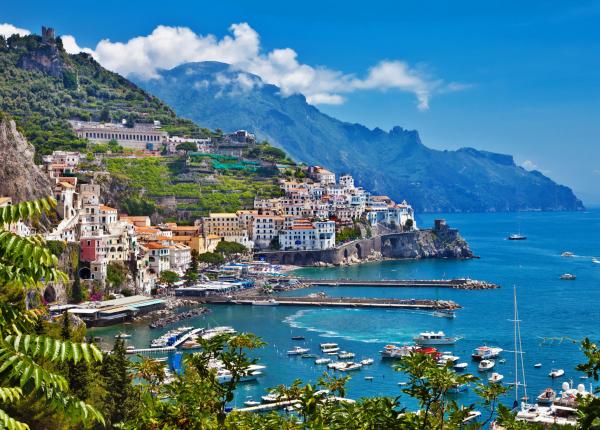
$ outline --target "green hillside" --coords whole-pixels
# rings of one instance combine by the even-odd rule
[[[7,39],[0,36],[0,109],[11,114],[27,138],[36,148],[38,155],[48,153],[55,149],[84,149],[87,141],[78,139],[67,121],[71,119],[90,120],[111,120],[118,121],[124,118],[131,122],[144,122],[161,121],[164,129],[172,134],[185,135],[196,137],[206,136],[210,131],[199,127],[191,121],[178,117],[170,107],[157,98],[150,95],[126,79],[103,68],[88,54],[69,55],[64,51],[60,37],[46,43],[37,35],[20,36],[14,35]]]

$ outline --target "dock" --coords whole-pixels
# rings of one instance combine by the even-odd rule
[[[127,350],[127,354],[142,354],[164,352],[168,352],[175,351],[179,345],[183,344],[185,341],[203,331],[205,328],[196,328],[191,330],[187,333],[182,336],[175,342],[171,346],[150,348],[143,348]]]
[[[360,280],[334,279],[330,280],[326,279],[302,279],[303,282],[311,286],[320,287],[348,287],[353,286],[376,287],[414,288],[440,288],[463,289],[473,290],[478,289],[492,289],[499,288],[498,285],[484,281],[462,278],[461,279],[439,280],[419,280],[415,279],[401,280]]]
[[[382,298],[360,298],[338,297],[276,297],[277,305],[288,306],[338,307],[355,308],[381,308],[404,309],[420,310],[457,309],[462,307],[455,302],[448,300],[408,299]],[[245,297],[207,297],[202,300],[208,304],[239,305],[251,305],[256,301],[266,301],[274,298],[271,296],[255,296],[251,298]]]
[[[291,400],[286,400],[268,403],[264,403],[259,405],[241,408],[234,409],[239,412],[266,412],[281,409],[298,404],[300,401],[296,399]],[[350,403],[355,403],[355,400],[347,398],[332,396],[325,399],[325,401],[337,402]]]

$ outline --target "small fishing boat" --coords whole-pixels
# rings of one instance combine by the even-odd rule
[[[372,365],[374,362],[375,361],[371,358],[366,358],[368,359],[364,359],[359,362],[363,365]]]
[[[316,354],[308,353],[306,353],[301,355],[301,358],[305,359],[306,358],[315,358],[317,357]]]
[[[462,363],[457,363],[453,365],[453,369],[457,371],[463,371],[468,367],[468,363],[464,362],[460,362]]]
[[[550,377],[554,379],[555,378],[563,376],[565,373],[564,369],[551,369],[551,370],[548,375]]]
[[[322,349],[322,353],[327,354],[337,354],[340,350],[340,348],[338,347],[332,347],[330,348],[326,348]]]
[[[307,348],[298,347],[298,346],[293,349],[288,351],[287,350],[287,355],[291,355],[289,356],[296,355],[301,355],[309,352],[311,350]]]
[[[315,360],[315,364],[319,365],[322,364],[327,364],[331,362],[331,359],[329,358],[320,358]]]
[[[565,257],[572,257],[575,255],[572,252],[566,251],[560,254],[562,255],[560,256]]]
[[[373,376],[365,376],[364,379],[367,380],[371,381],[373,380]]]
[[[126,339],[131,338],[131,335],[126,333],[121,332],[114,336],[115,338],[120,339]]]
[[[536,363],[535,365],[534,363],[534,368],[540,368],[542,367],[542,363]]]
[[[447,337],[443,331],[434,332],[430,332],[423,332],[413,338],[413,341],[418,345],[451,345],[455,343],[460,338],[456,337]]]
[[[491,370],[495,365],[495,361],[493,360],[486,360],[488,359],[480,361],[480,362],[478,366],[478,370],[481,372],[485,372]]]
[[[252,400],[248,400],[244,402],[244,404],[245,406],[250,407],[257,406],[261,404],[260,402]]]
[[[494,371],[488,379],[488,382],[493,383],[499,383],[503,380],[504,376],[501,374],[495,372]]]
[[[551,388],[546,388],[539,396],[538,394],[537,401],[538,405],[544,406],[548,406],[552,405],[552,404],[556,398],[557,395],[555,391]]]
[[[296,336],[292,336],[291,339],[294,340],[305,340],[305,337],[303,336],[299,336],[300,335]]]
[[[560,277],[561,280],[574,280],[576,279],[576,275],[568,273],[564,273],[566,274],[562,274]]]
[[[510,240],[526,240],[527,238],[526,236],[519,234],[510,234],[507,239]]]

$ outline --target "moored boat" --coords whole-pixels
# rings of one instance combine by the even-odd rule
[[[340,350],[340,348],[338,347],[333,347],[331,348],[326,348],[322,349],[322,353],[327,354],[333,354],[337,355],[337,354]]]
[[[468,366],[468,363],[464,362],[460,362],[462,363],[457,363],[453,365],[453,369],[457,371],[461,371],[465,370]]]
[[[382,351],[380,351],[382,358],[401,358],[407,356],[417,348],[413,346],[398,346],[390,344],[391,345],[386,345]]]
[[[315,364],[319,365],[322,364],[327,364],[331,362],[331,359],[329,358],[320,358],[315,360]]]
[[[292,336],[291,339],[294,340],[305,340],[305,337],[304,336],[296,335],[297,336]]]
[[[576,280],[576,275],[568,273],[564,273],[566,274],[562,274],[560,277],[561,280]]]
[[[554,378],[560,377],[564,375],[565,373],[564,369],[551,369],[551,370],[548,375],[549,377]]]
[[[465,382],[465,384],[460,384],[454,385],[450,388],[448,389],[448,393],[452,393],[454,394],[466,391],[468,390],[468,386]]]
[[[279,304],[279,302],[274,299],[270,299],[268,300],[256,300],[251,302],[252,305],[257,306],[278,306]]]
[[[250,407],[257,406],[261,404],[260,402],[252,400],[248,400],[244,402],[244,404],[245,406]]]
[[[346,362],[348,363],[344,363],[344,365],[336,369],[337,370],[344,372],[358,370],[362,367],[362,364],[358,363],[350,362]]]
[[[481,360],[478,366],[478,370],[481,372],[485,372],[490,370],[495,366],[495,362],[494,360],[484,359],[485,360]]]
[[[310,349],[297,346],[292,349],[287,351],[287,355],[291,355],[289,356],[296,355],[301,355],[309,352],[310,350]]]
[[[504,376],[502,374],[495,372],[494,371],[488,379],[488,382],[493,383],[499,383],[503,380]]]
[[[431,331],[432,332],[423,332],[413,338],[414,343],[421,346],[434,345],[451,345],[455,343],[459,338],[446,336],[444,332],[442,331],[435,332]]]
[[[510,240],[526,240],[527,238],[526,236],[519,234],[510,234],[507,239]]]
[[[486,359],[490,359],[498,357],[502,353],[503,349],[502,348],[485,346],[485,345],[479,347],[475,349],[472,355],[472,359],[476,361],[480,361]]]
[[[450,309],[439,309],[435,311],[434,311],[432,315],[437,317],[448,318],[452,319],[456,317],[456,315],[454,311]]]
[[[372,365],[374,362],[375,361],[371,358],[366,358],[368,359],[364,359],[360,362],[363,366],[368,365]]]
[[[338,352],[338,358],[341,359],[350,359],[355,357],[355,353],[343,351],[342,350],[339,354]]]
[[[321,343],[320,346],[321,349],[326,349],[337,348],[339,345],[336,343]]]
[[[131,335],[126,333],[120,333],[114,336],[114,337],[118,339],[124,339],[131,338]]]
[[[544,390],[537,398],[537,403],[542,406],[548,406],[552,404],[556,398],[556,393],[553,389],[549,387]]]

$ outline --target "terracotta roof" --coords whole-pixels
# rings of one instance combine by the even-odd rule
[[[159,231],[159,230],[153,227],[146,227],[134,226],[134,230],[139,233],[158,233]]]
[[[145,244],[146,248],[151,249],[165,249],[169,248],[169,247],[160,243],[156,242],[149,242]]]
[[[61,182],[57,183],[64,188],[72,189],[75,188],[74,185],[70,184],[71,183],[61,181]]]
[[[115,211],[116,213],[117,209],[104,205],[100,205],[100,210],[103,211]]]

